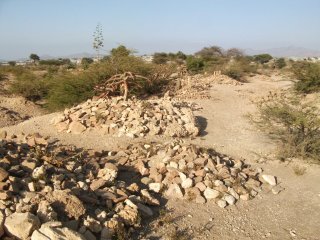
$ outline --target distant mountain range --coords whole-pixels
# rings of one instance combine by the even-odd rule
[[[292,46],[288,47],[276,48],[257,50],[249,49],[245,49],[245,53],[249,55],[255,55],[264,53],[268,53],[273,56],[276,57],[320,57],[320,51],[316,50],[309,49],[300,47],[293,47]]]

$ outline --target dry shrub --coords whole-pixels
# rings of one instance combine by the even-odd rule
[[[320,64],[318,63],[302,62],[297,62],[292,65],[292,70],[295,76],[299,81],[295,83],[295,88],[298,92],[305,93],[319,92],[320,90]]]
[[[259,116],[253,120],[257,123],[259,127],[266,131],[273,137],[279,140],[280,143],[279,150],[280,157],[284,159],[292,157],[300,157],[304,159],[312,159],[319,162],[320,158],[320,126],[319,109],[310,102],[305,102],[302,96],[298,96],[270,93],[268,97],[263,99],[258,104]]]
[[[306,167],[297,165],[294,165],[292,168],[294,172],[297,176],[301,176],[305,174],[306,172]]]

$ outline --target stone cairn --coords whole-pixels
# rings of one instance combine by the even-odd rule
[[[12,237],[20,239],[42,240],[46,239],[59,240],[74,240],[95,239],[110,240],[116,237],[123,239],[130,239],[130,233],[140,226],[143,220],[154,216],[156,209],[152,206],[159,206],[161,197],[184,199],[202,204],[208,201],[216,203],[221,208],[254,198],[261,190],[261,184],[266,182],[273,187],[277,184],[275,177],[268,175],[261,175],[262,169],[253,169],[239,160],[235,160],[210,150],[186,144],[179,140],[164,144],[150,143],[142,143],[131,145],[117,152],[97,152],[90,150],[77,149],[73,146],[63,146],[52,143],[38,134],[15,136],[8,137],[2,132],[0,143],[0,237]]]
[[[133,98],[126,100],[121,97],[115,97],[110,99],[98,98],[91,99],[74,107],[65,110],[63,114],[53,119],[52,122],[60,132],[65,131],[72,133],[78,134],[90,129],[100,129],[102,133],[113,134],[116,136],[141,137],[148,135],[163,135],[171,137],[178,137],[197,136],[199,131],[192,109],[187,103],[180,103],[172,101],[168,99],[150,100],[140,100]]]

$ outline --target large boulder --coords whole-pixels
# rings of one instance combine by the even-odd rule
[[[56,190],[46,195],[46,198],[48,202],[52,207],[57,214],[61,214],[66,215],[70,218],[73,218],[78,219],[83,215],[84,215],[86,210],[85,207],[79,198],[72,194],[73,193],[69,190]]]
[[[7,234],[18,239],[26,239],[31,235],[33,231],[39,229],[40,227],[40,222],[38,218],[34,215],[30,213],[18,213],[16,212],[6,218],[5,220],[4,227]]]

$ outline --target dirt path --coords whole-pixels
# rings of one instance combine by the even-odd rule
[[[252,102],[266,95],[271,91],[288,88],[292,82],[282,80],[282,78],[277,76],[272,76],[272,78],[260,77],[251,78],[249,82],[239,86],[218,84],[213,86],[211,93],[212,99],[198,101],[198,104],[203,107],[202,111],[198,112],[200,119],[204,128],[202,133],[202,137],[195,140],[195,142],[201,145],[212,147],[219,151],[233,156],[238,158],[241,157],[250,160],[268,156],[273,154],[275,146],[273,142],[264,134],[259,132],[250,122],[247,115],[256,111],[256,107]]]

